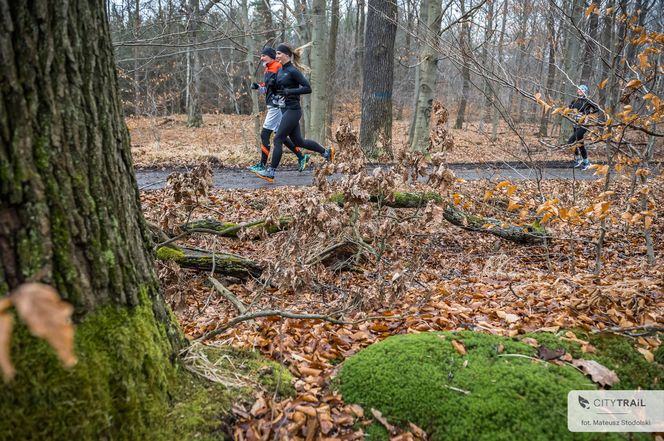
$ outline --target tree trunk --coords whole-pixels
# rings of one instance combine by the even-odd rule
[[[566,45],[564,63],[564,71],[571,81],[565,79],[562,88],[564,92],[564,100],[569,101],[575,96],[575,92],[579,82],[579,77],[580,72],[578,68],[579,64],[580,41],[574,26],[579,27],[583,16],[583,0],[571,0],[570,22],[567,28]],[[566,119],[560,118],[561,128],[559,138],[559,143],[564,143],[571,130],[571,123]]]
[[[591,13],[588,19],[588,32],[589,38],[586,38],[584,52],[583,65],[581,73],[580,82],[587,85],[591,84],[592,80],[596,57],[595,56],[596,47],[595,42],[597,38],[598,24],[598,15]]]
[[[392,122],[392,98],[394,65],[394,44],[397,27],[398,9],[395,1],[369,0],[368,9],[365,42],[366,40],[363,68],[362,109],[360,132],[360,140],[363,152],[370,158],[377,158],[382,152],[376,143],[380,140],[382,144],[382,148],[391,154]]]
[[[499,35],[498,48],[498,64],[502,64],[503,60],[503,47],[506,24],[507,16],[507,11],[508,1],[506,0],[503,3],[501,30]],[[500,89],[496,86],[493,93],[494,102],[492,120],[492,130],[491,141],[496,141],[497,139],[499,107],[495,101],[500,101]]]
[[[276,35],[273,22],[271,8],[269,0],[257,0],[255,4],[259,19],[258,21],[259,25],[256,29],[259,29],[265,32],[262,37],[254,37],[260,39],[267,39],[267,45],[273,47],[277,46],[276,39]]]
[[[18,373],[11,385],[0,387],[0,433],[14,439],[152,439],[163,432],[175,369],[171,361],[182,343],[181,335],[161,297],[151,255],[146,249],[149,233],[143,218],[133,169],[128,132],[123,119],[109,29],[102,1],[86,0],[22,2],[0,0],[2,23],[0,27],[0,292],[5,293],[27,281],[40,281],[53,286],[74,309],[76,348],[80,363],[70,370],[63,369],[50,349],[20,325],[13,332],[11,354]]]
[[[191,60],[190,76],[187,80],[188,93],[187,112],[187,127],[201,127],[203,122],[200,101],[201,70],[200,55],[197,47],[198,37],[198,24],[200,12],[199,0],[191,0],[189,5],[190,9],[190,19],[188,23],[188,37],[191,45],[189,49],[189,56]]]
[[[427,35],[421,43],[419,73],[419,81],[417,93],[418,98],[415,118],[413,126],[413,137],[411,145],[411,150],[425,152],[429,150],[429,132],[433,99],[436,88],[437,66],[437,54],[434,49],[437,45],[441,22],[441,0],[427,0],[421,5],[422,11],[426,10],[426,22]]]
[[[327,34],[327,24],[325,10],[326,0],[314,0],[312,10],[312,39],[311,60],[312,64],[311,81],[312,90],[311,99],[310,130],[307,136],[321,143],[325,144],[325,137],[326,109],[328,92],[327,81],[327,49],[325,38]]]
[[[555,68],[556,58],[556,40],[554,14],[553,5],[550,5],[547,17],[548,47],[549,47],[547,73],[546,90],[546,95],[543,99],[552,98],[553,89],[555,78],[556,66]],[[546,137],[548,134],[549,112],[543,109],[540,123],[539,136]]]
[[[470,85],[470,31],[468,21],[463,21],[460,33],[460,48],[462,52],[463,67],[462,68],[462,80],[463,82],[460,102],[454,128],[459,129],[463,128]],[[465,0],[461,0],[461,11],[462,15],[465,14]]]
[[[612,54],[613,42],[615,33],[614,28],[614,20],[615,12],[611,14],[604,13],[602,20],[603,28],[601,34],[602,38],[601,39],[602,46],[601,53],[602,60],[601,64],[602,68],[600,78],[600,82],[609,77],[609,72],[611,69],[614,62],[614,58]],[[605,107],[607,100],[607,93],[608,89],[606,87],[599,90],[599,97],[598,101],[601,107]],[[615,0],[608,0],[606,7],[608,9],[614,10]]]
[[[488,47],[492,39],[494,31],[493,27],[494,25],[494,1],[488,2],[487,21],[484,36],[484,43],[482,47],[482,65],[489,68],[488,51]],[[485,78],[483,91],[484,99],[484,104],[481,109],[479,121],[479,132],[484,134],[485,128],[486,117],[489,113],[493,103],[492,94],[492,89],[488,79]]]
[[[248,0],[242,0],[241,6],[242,12],[242,25],[246,34],[244,38],[244,45],[248,50],[245,58],[246,66],[247,78],[253,78],[256,72],[255,62],[257,62],[254,57],[257,51],[254,37],[251,33],[251,28],[249,20],[249,13]],[[261,145],[260,136],[261,126],[259,100],[259,94],[249,90],[252,105],[252,118],[254,121],[254,146],[257,153],[260,153]],[[244,86],[248,90],[246,80]],[[264,4],[261,0],[259,4]]]
[[[335,91],[335,81],[336,77],[335,73],[336,69],[336,51],[339,23],[339,15],[340,11],[339,4],[339,0],[332,0],[330,31],[327,66],[327,84],[324,86]],[[334,101],[335,93],[330,93],[327,98],[327,113],[326,117],[327,137],[329,139],[333,139],[332,132],[332,126],[334,113],[335,99]]]
[[[359,71],[361,82],[363,77],[364,55],[365,47],[364,48],[365,28],[365,0],[357,0],[357,14],[355,34],[355,41],[356,53],[355,60],[356,66],[355,71]]]
[[[140,81],[139,56],[139,46],[134,46],[133,50],[134,66],[134,81],[134,114],[139,116],[141,112]],[[134,30],[134,39],[140,39],[140,34],[141,21],[140,18],[140,0],[136,0],[135,3]]]

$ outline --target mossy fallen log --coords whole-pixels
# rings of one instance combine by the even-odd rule
[[[442,198],[441,195],[435,192],[393,192],[390,198],[384,195],[375,195],[370,197],[370,202],[379,203],[383,205],[395,208],[418,208],[426,206],[430,202],[441,202]],[[344,194],[340,193],[334,193],[329,199],[329,201],[337,204],[343,206],[345,202]]]
[[[204,251],[171,246],[163,246],[157,249],[156,254],[157,259],[164,261],[173,261],[186,268],[190,268],[207,271],[211,271],[214,266],[214,272],[221,275],[235,277],[242,280],[246,280],[250,277],[258,278],[262,273],[263,269],[261,265],[251,260],[236,255],[224,253],[213,253],[209,251]]]
[[[457,206],[453,204],[448,204],[444,211],[444,218],[449,222],[466,230],[487,233],[515,242],[525,244],[534,244],[544,242],[548,237],[546,230],[537,222],[523,226],[512,225],[493,218],[488,218],[468,213]]]
[[[293,218],[286,216],[279,219],[277,222],[266,225],[266,219],[260,219],[244,223],[236,223],[219,221],[209,218],[197,220],[179,226],[182,231],[199,230],[211,230],[219,232],[223,237],[237,237],[239,232],[244,229],[252,229],[264,227],[269,235],[287,229]]]

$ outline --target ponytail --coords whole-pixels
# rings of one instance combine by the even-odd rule
[[[301,60],[304,49],[311,46],[312,42],[309,42],[295,49],[291,49],[291,46],[285,43],[280,44],[277,48],[278,51],[280,47],[287,49],[291,56],[291,61],[294,66],[299,70],[306,74],[310,74],[311,70],[308,66],[304,65]],[[284,52],[283,50],[279,52]]]

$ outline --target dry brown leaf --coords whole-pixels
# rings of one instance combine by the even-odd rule
[[[427,436],[426,432],[418,426],[413,423],[409,422],[409,426],[413,434],[417,437],[421,439],[426,441],[428,439]]]
[[[396,430],[395,426],[391,425],[387,420],[382,414],[381,412],[373,408],[372,407],[371,412],[374,418],[382,424],[390,434],[395,434]]]
[[[538,347],[538,358],[543,359],[541,360],[548,361],[558,359],[562,357],[566,353],[565,349],[561,348],[553,349],[548,348],[542,345]]]
[[[616,373],[597,362],[593,360],[576,359],[572,361],[573,366],[580,368],[585,373],[591,377],[594,382],[603,386],[611,386],[619,382],[619,379]]]
[[[451,342],[453,346],[459,354],[464,355],[467,353],[465,348],[462,342],[456,340],[452,340],[452,342]]]
[[[269,411],[269,409],[266,402],[263,397],[264,396],[259,396],[255,403],[252,406],[250,412],[254,417],[258,417],[262,415],[263,415]]]
[[[318,412],[318,422],[320,426],[322,434],[326,435],[334,428],[334,424],[330,415],[329,410],[322,412]]]
[[[349,405],[350,409],[357,417],[362,418],[364,417],[364,413],[363,409],[360,405],[354,404]]]
[[[11,341],[11,337],[14,321],[13,317],[7,313],[0,313],[0,369],[3,375],[3,378],[6,383],[12,380],[15,374],[15,370],[11,361],[10,355]]]
[[[648,362],[653,363],[655,359],[653,353],[647,349],[638,347],[640,348],[637,348],[638,352],[639,352],[645,357]]]
[[[69,304],[61,300],[57,292],[50,286],[39,283],[26,283],[16,288],[12,294],[12,300],[19,315],[26,324],[33,335],[46,339],[51,346],[55,349],[58,356],[65,366],[72,367],[77,361],[74,351],[74,329],[71,318],[74,308]]]

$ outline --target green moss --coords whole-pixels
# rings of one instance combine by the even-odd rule
[[[175,248],[170,247],[166,246],[161,246],[163,247],[158,248],[156,252],[156,257],[160,260],[172,260],[176,261],[185,257],[184,252]]]
[[[664,365],[664,344],[663,344],[659,346],[659,347],[654,353],[655,361],[660,364]]]
[[[107,265],[107,266],[111,267],[115,266],[115,256],[112,250],[107,250],[103,252],[104,258],[104,259]]]
[[[584,331],[574,331],[578,338],[589,342],[597,351],[593,353],[586,353],[582,352],[580,343],[559,339],[556,335],[549,333],[534,333],[525,335],[536,339],[540,344],[550,348],[562,347],[575,358],[594,360],[616,372],[620,381],[612,389],[662,389],[662,372],[661,367],[647,361],[644,356],[636,350],[633,339],[618,334],[608,333],[589,334]]]
[[[156,322],[147,294],[143,291],[140,306],[132,309],[107,306],[99,309],[76,327],[75,345],[79,363],[71,369],[64,369],[47,342],[31,336],[21,321],[13,333],[11,353],[18,374],[10,384],[0,386],[0,439],[97,440],[226,440],[224,421],[233,401],[253,397],[257,385],[271,394],[288,395],[293,393],[290,374],[281,365],[263,360],[256,354],[230,350],[206,349],[209,360],[216,360],[219,368],[240,373],[250,386],[232,390],[222,385],[209,382],[187,372],[179,362],[173,362],[173,353],[163,324]]]
[[[438,203],[442,201],[442,197],[438,193],[432,192],[419,193],[407,192],[394,192],[393,196],[396,206],[405,207],[412,207],[414,208],[421,205],[422,206],[426,205],[430,201],[438,202]]]
[[[346,402],[360,404],[366,409],[379,409],[390,423],[406,427],[408,422],[413,422],[427,431],[431,440],[528,440],[625,439],[621,435],[572,433],[567,430],[567,394],[572,389],[597,389],[592,382],[572,367],[555,365],[509,354],[534,355],[535,349],[520,342],[495,336],[470,332],[451,332],[393,336],[360,352],[346,361],[339,375],[339,386]],[[451,344],[452,339],[462,341],[468,354],[461,356]],[[370,439],[381,439],[377,428]],[[449,387],[471,392],[465,394]],[[499,354],[498,348],[502,343],[504,350]]]

